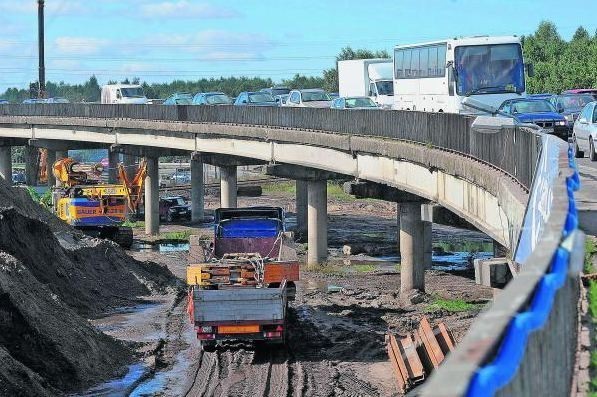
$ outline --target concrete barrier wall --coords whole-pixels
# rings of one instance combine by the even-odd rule
[[[584,235],[578,228],[578,217],[573,192],[579,188],[579,176],[575,167],[573,155],[566,144],[557,141],[549,142],[543,137],[545,143],[541,156],[548,154],[551,144],[557,145],[557,159],[551,165],[558,168],[551,187],[552,198],[544,197],[544,202],[550,202],[549,208],[545,207],[548,217],[536,246],[524,264],[521,271],[496,298],[491,306],[481,314],[457,348],[447,359],[439,370],[434,373],[422,391],[421,396],[445,397],[450,396],[565,396],[570,394],[577,340],[577,307],[579,295],[579,273],[584,260]],[[537,184],[532,188],[539,190],[545,188]]]

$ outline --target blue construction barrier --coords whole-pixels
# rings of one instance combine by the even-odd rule
[[[532,332],[542,328],[548,319],[552,308],[557,291],[564,285],[568,271],[570,255],[569,250],[563,246],[563,240],[578,228],[578,214],[573,192],[580,188],[580,180],[573,152],[569,148],[568,155],[569,165],[574,171],[573,175],[566,179],[566,185],[569,205],[565,223],[562,233],[561,242],[552,259],[549,272],[543,276],[536,289],[527,310],[516,315],[510,322],[493,361],[478,369],[471,381],[467,393],[467,397],[483,397],[492,396],[501,388],[507,385],[515,376],[523,358],[528,339]]]

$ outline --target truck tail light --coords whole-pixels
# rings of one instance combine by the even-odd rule
[[[197,337],[200,340],[211,340],[215,339],[215,334],[211,334],[199,333],[198,332]]]
[[[282,325],[278,325],[276,328],[276,331],[283,331],[283,327]]]
[[[267,338],[279,338],[282,336],[282,332],[278,331],[272,331],[268,332],[264,332],[264,337]]]

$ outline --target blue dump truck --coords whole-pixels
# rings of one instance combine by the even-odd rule
[[[204,350],[212,350],[220,343],[231,340],[256,341],[283,344],[286,338],[286,317],[288,301],[294,299],[296,287],[295,283],[299,278],[299,264],[291,241],[285,233],[283,209],[275,207],[252,207],[233,209],[216,209],[213,241],[208,244],[201,244],[192,236],[187,271],[188,297],[188,314]]]

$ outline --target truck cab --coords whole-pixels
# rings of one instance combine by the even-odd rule
[[[338,61],[338,71],[339,93],[340,97],[357,97],[368,96],[381,108],[390,109],[394,101],[393,74],[393,64],[391,59],[375,58],[377,59],[361,59]]]
[[[148,100],[144,93],[142,86],[137,84],[110,84],[102,86],[101,94],[101,104],[147,104]]]

